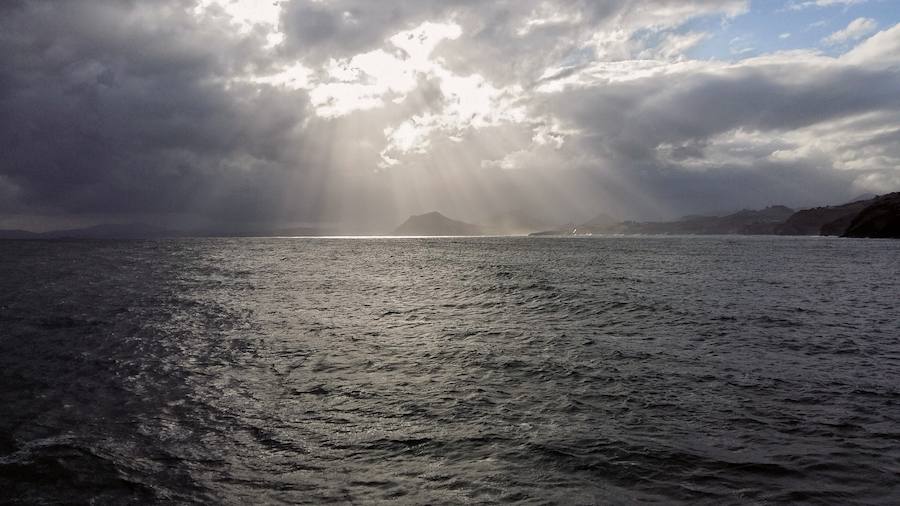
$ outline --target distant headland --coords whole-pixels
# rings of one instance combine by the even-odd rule
[[[496,235],[565,236],[605,235],[772,235],[795,236],[832,236],[862,238],[900,238],[900,191],[881,196],[865,197],[844,204],[796,210],[778,204],[759,210],[745,210],[722,216],[686,216],[674,221],[645,222],[617,220],[609,215],[601,214],[583,223],[569,223],[547,228],[528,220],[516,220],[508,216],[498,218],[490,224],[474,224],[453,219],[435,211],[411,216],[389,234],[395,236],[473,236]],[[37,233],[23,230],[0,230],[0,239],[155,239],[185,237],[316,237],[338,235],[337,231],[323,228],[306,227],[241,230],[221,230],[209,229],[188,231],[163,228],[140,223],[106,224],[91,227]]]
[[[431,212],[425,214],[412,216],[394,230],[393,235],[398,236],[462,236],[485,235],[485,230],[479,226],[451,219],[438,212]]]
[[[551,230],[535,232],[529,235],[541,236],[611,234],[698,235],[769,235],[800,236],[833,236],[867,238],[900,238],[900,192],[834,206],[827,206],[796,211],[784,206],[773,206],[760,210],[745,210],[723,216],[687,216],[675,221],[655,222],[615,221],[604,214],[584,224],[567,224]]]

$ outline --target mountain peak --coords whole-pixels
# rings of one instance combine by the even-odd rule
[[[403,236],[448,236],[481,235],[483,234],[481,227],[449,218],[437,211],[433,211],[424,214],[411,216],[401,225],[394,231],[394,235]]]

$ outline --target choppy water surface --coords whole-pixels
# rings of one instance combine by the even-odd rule
[[[7,502],[325,502],[494,503],[745,503],[898,504],[900,493],[900,242],[770,238],[640,238],[528,239],[375,239],[371,240],[262,239],[137,242],[0,242],[0,500]]]

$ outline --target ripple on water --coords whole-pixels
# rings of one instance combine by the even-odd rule
[[[885,300],[898,290],[900,252],[892,242],[820,239],[716,238],[597,238],[589,240],[472,239],[394,240],[181,240],[150,242],[0,242],[0,404],[9,415],[0,420],[0,499],[22,502],[286,502],[329,503],[396,501],[415,503],[765,503],[896,504],[900,499],[900,388],[899,307]]]

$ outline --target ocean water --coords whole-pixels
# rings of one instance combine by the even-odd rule
[[[126,242],[0,241],[0,503],[299,503],[752,504],[900,504],[900,242],[814,238],[669,237],[595,238],[297,239],[206,239]]]

